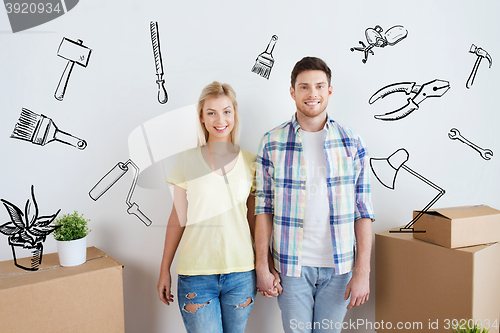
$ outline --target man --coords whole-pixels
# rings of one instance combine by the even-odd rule
[[[370,198],[368,156],[360,137],[350,129],[339,124],[329,117],[326,110],[333,89],[331,85],[331,71],[321,58],[305,57],[297,63],[292,71],[290,93],[295,102],[297,109],[291,120],[266,133],[261,142],[257,159],[256,222],[256,264],[258,289],[268,297],[282,288],[282,292],[278,297],[285,332],[340,332],[347,309],[363,304],[368,300],[373,211]],[[271,235],[272,239],[272,263],[268,256]],[[279,279],[275,278],[275,268],[279,273]]]

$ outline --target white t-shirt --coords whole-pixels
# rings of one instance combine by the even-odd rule
[[[324,151],[324,144],[326,132],[322,130],[317,132],[308,132],[301,130],[302,145],[305,160],[306,176],[306,191],[305,212],[303,233],[302,252],[302,266],[327,267],[334,267],[332,239],[329,218],[330,213],[326,181],[327,173],[326,161]]]

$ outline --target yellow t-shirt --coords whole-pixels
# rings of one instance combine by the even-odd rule
[[[233,168],[223,176],[214,173],[204,159],[201,152],[201,148],[197,147],[183,152],[179,154],[173,170],[168,178],[168,182],[186,189],[188,205],[187,212],[187,223],[179,247],[177,273],[183,275],[198,275],[225,274],[233,272],[244,272],[254,269],[254,255],[251,235],[247,219],[247,212],[246,201],[254,186],[255,166],[256,156],[249,152],[240,150],[237,161]]]

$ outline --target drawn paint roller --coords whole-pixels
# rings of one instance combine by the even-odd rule
[[[17,124],[16,124],[13,132],[10,137],[31,142],[35,144],[43,146],[52,141],[58,141],[75,147],[81,150],[85,149],[87,145],[86,141],[83,140],[63,131],[59,130],[58,128],[52,120],[46,116],[37,114],[23,107],[21,114]]]
[[[269,80],[270,73],[272,68],[274,64],[274,59],[272,55],[273,50],[278,39],[277,35],[273,35],[265,51],[258,56],[254,65],[251,71]]]
[[[151,21],[150,26],[151,38],[155,63],[157,78],[156,82],[158,85],[158,99],[159,103],[164,104],[168,101],[168,96],[164,85],[165,81],[163,78],[164,73],[163,68],[161,52],[160,46],[160,42],[158,28],[158,23]]]
[[[139,169],[133,161],[129,159],[126,163],[118,162],[96,185],[90,190],[89,195],[95,202],[118,181],[129,169],[129,164],[134,170],[133,181],[127,197],[126,199],[126,203],[128,207],[127,211],[129,214],[137,216],[146,226],[150,226],[152,223],[150,219],[140,211],[139,207],[136,203],[131,201],[131,199],[137,183],[139,173]]]
[[[83,45],[83,40],[78,40],[76,42],[64,37],[58,49],[57,55],[69,61],[68,62],[62,75],[60,79],[56,90],[54,96],[57,100],[62,101],[64,97],[71,73],[75,64],[75,63],[83,67],[87,67],[88,63],[92,50],[87,47]]]

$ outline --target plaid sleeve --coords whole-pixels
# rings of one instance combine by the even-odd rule
[[[373,222],[375,219],[371,199],[370,183],[369,176],[369,156],[361,138],[358,137],[358,147],[354,160],[356,171],[356,191],[355,214],[355,220],[363,218],[370,218]]]
[[[272,176],[274,171],[274,167],[270,157],[269,147],[270,147],[268,135],[264,135],[260,144],[256,164],[256,176],[255,207],[255,215],[262,214],[274,214],[274,203],[273,180]]]

